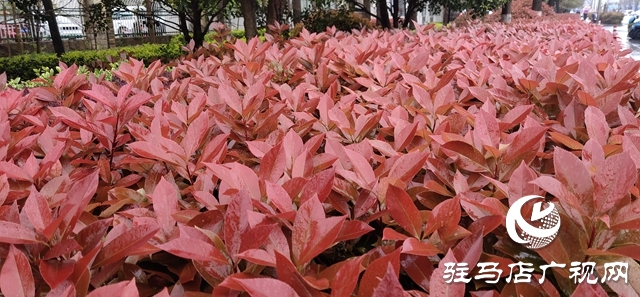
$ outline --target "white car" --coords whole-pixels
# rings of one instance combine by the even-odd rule
[[[142,6],[127,6],[126,9],[115,9],[112,15],[114,30],[115,33],[120,35],[147,33],[148,29],[146,25],[147,21],[146,11],[146,7]],[[167,29],[165,24],[158,16],[154,17],[156,24],[156,33],[166,33]]]
[[[60,34],[63,39],[76,39],[83,38],[84,36],[83,28],[80,22],[76,22],[69,18],[62,16],[56,16],[56,20],[58,28]],[[42,37],[50,37],[51,35],[48,23],[46,21],[41,24],[40,33]]]

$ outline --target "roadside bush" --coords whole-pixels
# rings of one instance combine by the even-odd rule
[[[228,29],[227,34],[235,39],[239,39],[247,41],[246,40],[245,35],[245,31],[243,30],[229,30]],[[214,30],[211,31],[206,34],[205,38],[205,42],[210,42],[208,43],[214,42],[220,39],[219,33]],[[260,39],[264,41],[264,37],[266,30],[267,29],[262,28],[258,30],[258,36]]]
[[[537,12],[531,9],[533,0],[512,0],[512,21],[523,20],[531,20],[540,18],[537,14]],[[487,15],[482,19],[486,22],[497,22],[501,21],[501,15],[503,9],[499,8],[489,15]],[[455,19],[454,22],[457,26],[465,25],[472,20],[470,13],[465,13]],[[544,0],[542,6],[542,16],[546,17],[550,17],[555,15],[553,8],[548,5]]]
[[[615,25],[619,25],[621,24],[624,17],[624,13],[620,12],[605,12],[600,15],[600,20],[602,24]]]
[[[314,33],[321,32],[325,32],[327,27],[331,27],[335,26],[337,30],[350,32],[353,29],[370,29],[374,28],[369,19],[363,17],[359,14],[353,12],[346,8],[340,8],[336,9],[321,9],[305,11],[301,19],[301,22],[308,31]]]
[[[132,57],[140,60],[144,60],[147,65],[153,61],[158,60],[167,63],[178,57],[182,54],[180,38],[172,38],[170,44],[145,44],[141,45],[101,50],[73,51],[66,52],[60,60],[55,54],[48,53],[23,55],[3,58],[0,58],[0,69],[6,72],[9,79],[19,78],[23,81],[34,79],[37,75],[34,69],[51,68],[57,67],[60,61],[69,65],[73,64],[100,68],[99,65],[114,62]]]
[[[6,76],[0,75],[0,290],[4,296],[346,296],[635,296],[638,292],[640,233],[640,121],[636,116],[640,94],[640,63],[627,56],[610,31],[578,21],[545,20],[471,25],[467,27],[394,31],[301,33],[299,37],[270,42],[236,40],[222,58],[193,51],[170,70],[158,60],[147,66],[133,58],[112,73],[121,83],[87,79],[75,65],[65,68],[44,86],[19,91],[6,87]],[[526,204],[520,218],[548,213],[562,223],[548,246],[537,248],[512,240],[522,221],[506,220],[509,208],[526,195],[546,197],[543,209]],[[606,269],[616,261],[627,268]],[[468,283],[448,280],[462,276]]]

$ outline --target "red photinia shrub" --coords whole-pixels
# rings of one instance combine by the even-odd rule
[[[6,296],[183,296],[461,296],[468,291],[474,296],[590,296],[612,292],[631,297],[639,292],[640,206],[637,171],[640,166],[640,124],[636,117],[640,63],[628,58],[610,33],[578,21],[531,21],[525,23],[481,25],[442,31],[420,28],[414,33],[399,31],[301,33],[297,39],[261,42],[257,39],[217,45],[215,53],[191,52],[169,73],[158,61],[145,68],[141,61],[131,60],[115,71],[115,83],[78,76],[76,66],[66,68],[48,87],[18,91],[5,88],[6,77],[0,77],[0,290]],[[524,195],[544,195],[558,207],[562,225],[556,239],[549,246],[532,251],[508,238],[505,222],[508,207]],[[604,276],[607,262],[627,262],[629,281],[573,284],[571,262],[594,262],[596,276]],[[468,263],[470,278],[479,275],[481,262],[495,262],[504,272],[496,284],[475,279],[466,284],[445,282],[451,263]],[[567,264],[547,271],[532,270],[530,283],[507,282],[511,263]]]

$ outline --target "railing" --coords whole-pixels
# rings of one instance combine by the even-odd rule
[[[178,33],[177,27],[178,17],[165,11],[155,12],[151,15],[147,15],[146,12],[115,11],[112,17],[112,29],[111,34],[117,38],[136,37],[145,37],[153,35],[158,36],[174,35]],[[38,40],[50,40],[49,26],[46,22],[40,23],[26,19],[19,14],[19,12],[6,1],[0,0],[0,44],[7,43],[34,42]],[[83,23],[86,18],[81,8],[59,8],[57,19],[59,32],[64,40],[84,39],[93,34],[92,30],[85,30]],[[156,21],[151,28],[152,32],[148,29],[147,22],[149,18]]]

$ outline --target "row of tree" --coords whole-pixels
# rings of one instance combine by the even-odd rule
[[[180,31],[188,42],[193,40],[196,47],[200,47],[213,22],[234,17],[242,17],[244,21],[245,35],[247,39],[257,36],[259,27],[265,27],[269,24],[291,22],[296,23],[300,21],[303,15],[301,0],[145,0],[149,12],[151,7],[164,7],[168,13],[175,15],[179,21],[175,23],[163,19],[165,25],[172,26]],[[466,10],[477,16],[483,16],[489,11],[502,7],[503,21],[509,22],[511,13],[511,0],[311,0],[311,9],[325,9],[330,6],[348,6],[354,11],[376,20],[377,24],[383,28],[406,28],[412,24],[411,20],[416,20],[418,12],[427,9],[434,13],[444,12],[444,24],[450,20],[451,13]],[[59,55],[64,54],[64,48],[56,20],[56,11],[51,0],[9,0],[24,12],[28,12],[33,17],[47,21],[55,51]],[[126,4],[121,0],[101,0],[101,1],[83,6],[88,15],[88,22],[95,28],[106,29],[111,21],[112,12],[116,9],[126,9]],[[536,11],[542,11],[542,0],[534,0],[532,9]],[[147,18],[147,24],[152,25],[155,21],[152,16],[144,12]],[[554,5],[558,0],[548,0],[550,5]],[[408,18],[403,23],[402,18]],[[373,5],[376,9],[372,10]]]

